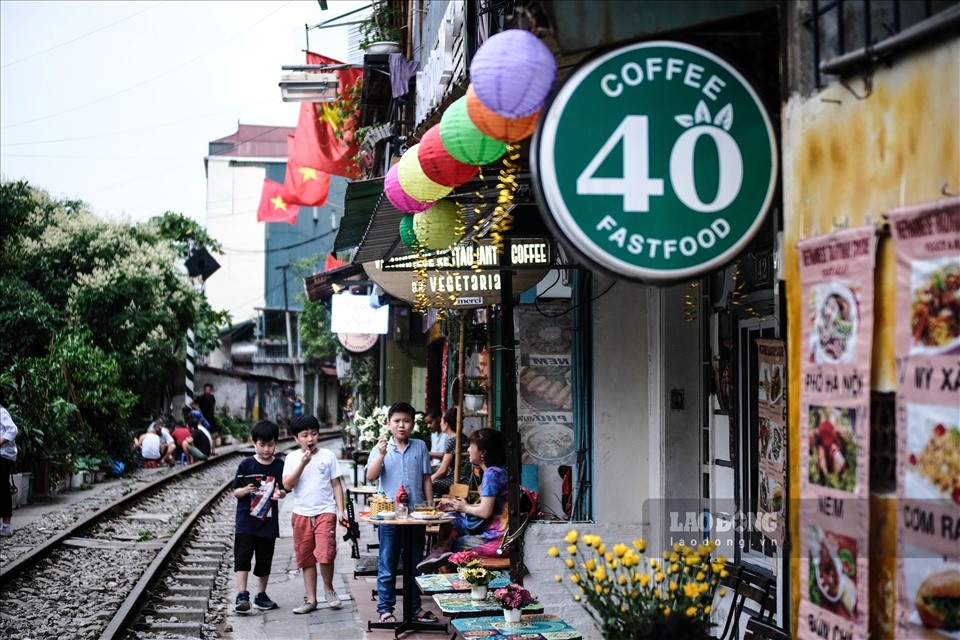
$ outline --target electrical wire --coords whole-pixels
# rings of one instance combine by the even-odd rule
[[[94,30],[43,50],[5,64],[0,65],[0,69],[6,68],[33,58],[80,40],[138,16],[159,6],[164,3],[159,2],[142,10],[109,24],[98,28]]]
[[[85,108],[100,103],[131,91],[166,76],[187,66],[206,56],[239,37],[268,19],[292,3],[288,1],[271,12],[266,16],[205,52],[185,62],[162,73],[122,89],[112,94],[78,106],[29,120],[0,127],[0,129],[9,129],[45,120]]]

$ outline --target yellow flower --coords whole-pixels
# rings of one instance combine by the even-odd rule
[[[676,592],[679,587],[678,583],[671,581],[669,584],[669,590],[672,592]]]
[[[601,584],[597,584],[594,589],[597,594],[602,594],[603,592],[603,587]]]
[[[574,544],[577,542],[578,536],[578,532],[574,529],[567,533],[565,539],[567,543]]]
[[[621,587],[622,586],[626,585],[627,581],[627,577],[625,575],[621,575],[618,579],[618,583]]]
[[[697,612],[697,608],[694,606],[690,606],[686,611],[686,615],[689,617],[693,617],[695,616]]]
[[[654,577],[656,582],[659,583],[663,581],[665,577],[664,573],[658,571],[655,575]]]
[[[574,600],[578,602],[582,599],[581,598],[580,594],[575,594],[574,596]]]
[[[553,557],[558,557],[560,552],[559,551],[556,546],[552,546],[548,551],[548,554]]]
[[[670,607],[666,607],[664,610],[664,614],[665,616],[669,616],[671,613],[671,611]]]
[[[598,537],[597,536],[596,541],[600,544],[596,545],[597,551],[600,555],[606,555],[606,549],[605,545],[600,542],[600,538]]]
[[[647,587],[650,581],[650,575],[645,573],[644,574],[640,574],[639,579],[639,581],[642,587]]]
[[[573,560],[569,558],[567,558],[566,560],[565,558],[565,563],[568,568],[573,568],[574,564],[575,564]]]
[[[562,576],[559,574],[555,574],[554,579],[556,580],[554,581],[561,582],[562,580]]]
[[[641,538],[634,540],[633,544],[636,549],[641,553],[645,552],[646,546],[646,541]]]
[[[726,594],[726,589],[721,588],[719,591],[719,593],[720,597],[724,597]]]
[[[676,553],[671,553],[668,557],[669,561],[672,563],[677,563],[679,560],[679,555]]]
[[[588,571],[592,571],[595,569],[596,565],[596,560],[592,558],[587,560],[584,564],[585,569]]]
[[[697,581],[701,581],[705,580],[706,576],[704,572],[703,571],[699,571],[696,575],[695,577]]]
[[[710,605],[706,605],[704,608],[704,613],[705,615],[709,615],[712,611],[712,607]]]
[[[693,583],[686,583],[683,588],[685,596],[692,598],[697,596],[700,592],[697,584]]]
[[[614,555],[619,558],[623,558],[626,553],[627,553],[629,549],[625,544],[619,543],[614,545],[613,550]]]
[[[675,552],[679,552],[685,548],[685,547],[686,546],[679,542],[673,545],[673,549]]]
[[[595,580],[601,581],[606,580],[607,576],[605,568],[602,565],[598,567],[594,573]]]
[[[577,549],[576,545],[571,545],[567,547],[567,552],[571,555],[575,555],[577,551]]]
[[[570,578],[572,582],[577,583],[579,583],[581,578],[579,574],[573,573],[575,574],[571,574]]]

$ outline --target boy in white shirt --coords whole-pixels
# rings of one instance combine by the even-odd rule
[[[314,416],[302,415],[291,419],[290,428],[302,449],[287,454],[283,471],[283,484],[293,499],[292,523],[295,555],[298,568],[302,570],[307,603],[292,610],[296,614],[306,614],[317,610],[317,564],[319,564],[327,604],[332,608],[340,608],[341,602],[332,584],[337,544],[337,522],[346,522],[344,496],[340,478],[341,470],[338,459],[332,451],[317,447],[320,424]]]

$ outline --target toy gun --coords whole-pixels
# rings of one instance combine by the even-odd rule
[[[353,500],[347,499],[345,507],[346,507],[347,521],[342,523],[346,527],[347,531],[343,537],[344,542],[348,540],[352,542],[351,558],[356,559],[360,559],[360,549],[359,545],[360,535],[360,528],[355,516]]]

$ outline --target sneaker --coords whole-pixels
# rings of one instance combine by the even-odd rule
[[[258,608],[264,610],[270,610],[280,608],[277,604],[269,598],[265,592],[262,592],[257,594],[254,600],[254,605]]]
[[[7,524],[8,525],[0,525],[0,536],[5,537],[11,537],[13,534],[13,530],[11,525]]]
[[[453,553],[449,551],[438,552],[432,553],[418,564],[417,568],[420,573],[434,573],[440,568],[446,565],[448,560]]]
[[[235,610],[239,612],[245,612],[249,610],[251,606],[250,604],[249,591],[242,591],[237,594],[236,601]]]
[[[330,591],[325,593],[325,599],[327,603],[330,607],[335,609],[341,607],[341,601],[338,595],[335,591]]]
[[[308,602],[303,605],[295,608],[292,610],[294,614],[307,614],[313,612],[317,610],[317,603],[310,603]]]

